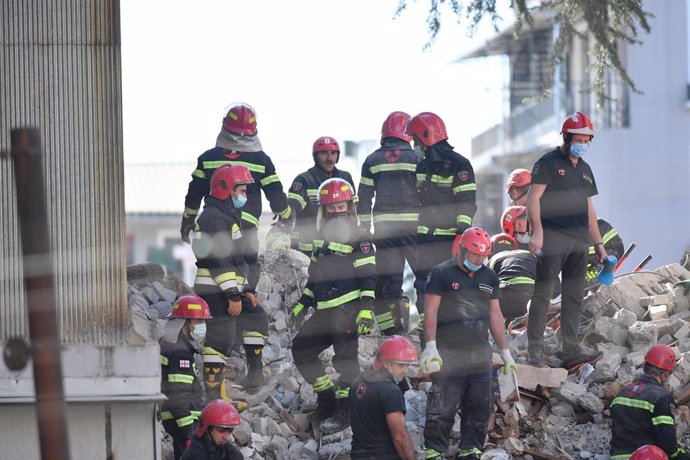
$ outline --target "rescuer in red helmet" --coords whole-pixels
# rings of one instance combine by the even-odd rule
[[[196,430],[192,443],[182,456],[182,460],[240,460],[244,458],[240,451],[229,441],[233,429],[241,424],[240,416],[233,405],[223,400],[212,400],[206,406],[201,413],[200,425]]]
[[[503,373],[516,372],[516,365],[511,355],[505,335],[504,320],[499,304],[500,294],[498,276],[483,263],[491,252],[492,244],[487,232],[477,227],[471,227],[455,238],[452,247],[452,258],[436,266],[431,270],[426,284],[424,328],[426,342],[420,363],[420,371],[431,375],[433,384],[427,399],[427,413],[424,434],[426,459],[442,459],[448,447],[449,435],[457,412],[461,407],[461,437],[457,458],[478,459],[485,442],[493,401],[491,377],[492,351],[488,336],[490,331],[504,363]]]
[[[417,353],[413,344],[405,337],[394,335],[384,340],[379,347],[376,359],[371,369],[364,370],[353,382],[349,397],[350,422],[353,433],[351,455],[351,459],[391,458],[415,460],[415,452],[405,424],[405,402],[403,394],[398,385],[406,376],[409,366],[417,363]]]
[[[512,171],[509,175],[505,184],[506,192],[510,198],[512,206],[524,206],[526,202],[528,192],[531,181],[531,173],[526,169],[519,168]]]
[[[610,453],[611,458],[627,458],[635,455],[636,450],[646,445],[652,445],[661,448],[669,458],[685,460],[690,457],[677,443],[674,415],[675,411],[675,402],[673,397],[663,386],[673,371],[676,364],[676,353],[666,344],[656,344],[649,349],[644,359],[644,374],[636,380],[624,387],[610,405],[612,424],[612,433]],[[659,458],[657,457],[639,457],[639,452],[637,458]]]

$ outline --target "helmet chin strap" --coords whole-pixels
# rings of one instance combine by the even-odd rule
[[[516,206],[517,201],[528,193],[527,190],[516,197],[512,199],[511,200],[511,204],[514,206]]]

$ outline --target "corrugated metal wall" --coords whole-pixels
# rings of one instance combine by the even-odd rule
[[[127,319],[124,237],[124,189],[122,147],[122,116],[119,0],[0,0],[0,151],[10,152],[10,129],[17,127],[38,127],[42,134],[46,188],[60,331],[63,343],[113,344],[121,342]],[[5,156],[0,165],[0,340],[15,334],[28,335],[14,185],[12,159]]]

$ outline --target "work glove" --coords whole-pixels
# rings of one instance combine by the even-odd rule
[[[517,372],[517,367],[515,362],[508,348],[500,349],[500,355],[504,365],[503,370],[504,375],[508,375],[511,372]]]
[[[359,335],[366,335],[370,334],[373,330],[375,322],[373,317],[373,313],[371,309],[361,309],[356,317],[357,333]]]
[[[258,305],[258,300],[257,300],[255,291],[251,290],[246,290],[245,292],[244,290],[244,295],[248,300],[253,307],[257,307]]]
[[[436,340],[432,341],[427,341],[421,357],[420,364],[420,371],[425,374],[431,374],[440,371],[443,362],[437,349],[436,344]]]
[[[194,230],[196,225],[195,220],[195,216],[191,216],[183,215],[182,219],[181,224],[180,232],[182,241],[183,241],[189,244],[190,242],[189,233]]]
[[[242,304],[241,297],[237,295],[234,295],[228,299],[228,306],[227,311],[230,316],[239,316],[242,310]]]
[[[289,216],[285,218],[277,214],[278,219],[278,223],[283,224],[286,228],[286,233],[290,233],[294,227],[296,220],[296,212],[291,206]]]

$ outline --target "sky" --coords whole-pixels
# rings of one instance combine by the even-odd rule
[[[413,115],[422,111],[434,111],[446,121],[450,141],[460,153],[470,154],[470,138],[501,121],[504,91],[501,58],[478,59],[457,63],[457,58],[479,46],[493,31],[488,23],[471,39],[467,33],[468,20],[458,25],[449,9],[439,37],[429,51],[422,50],[429,37],[426,28],[427,1],[410,2],[409,9],[393,20],[398,0],[369,0],[239,1],[121,0],[123,94],[124,163],[193,163],[202,152],[214,146],[226,106],[235,100],[249,103],[257,112],[258,133],[265,151],[271,156],[278,169],[286,162],[311,163],[311,145],[318,136],[329,135],[340,141],[378,139],[382,122],[391,111],[402,110]]]

